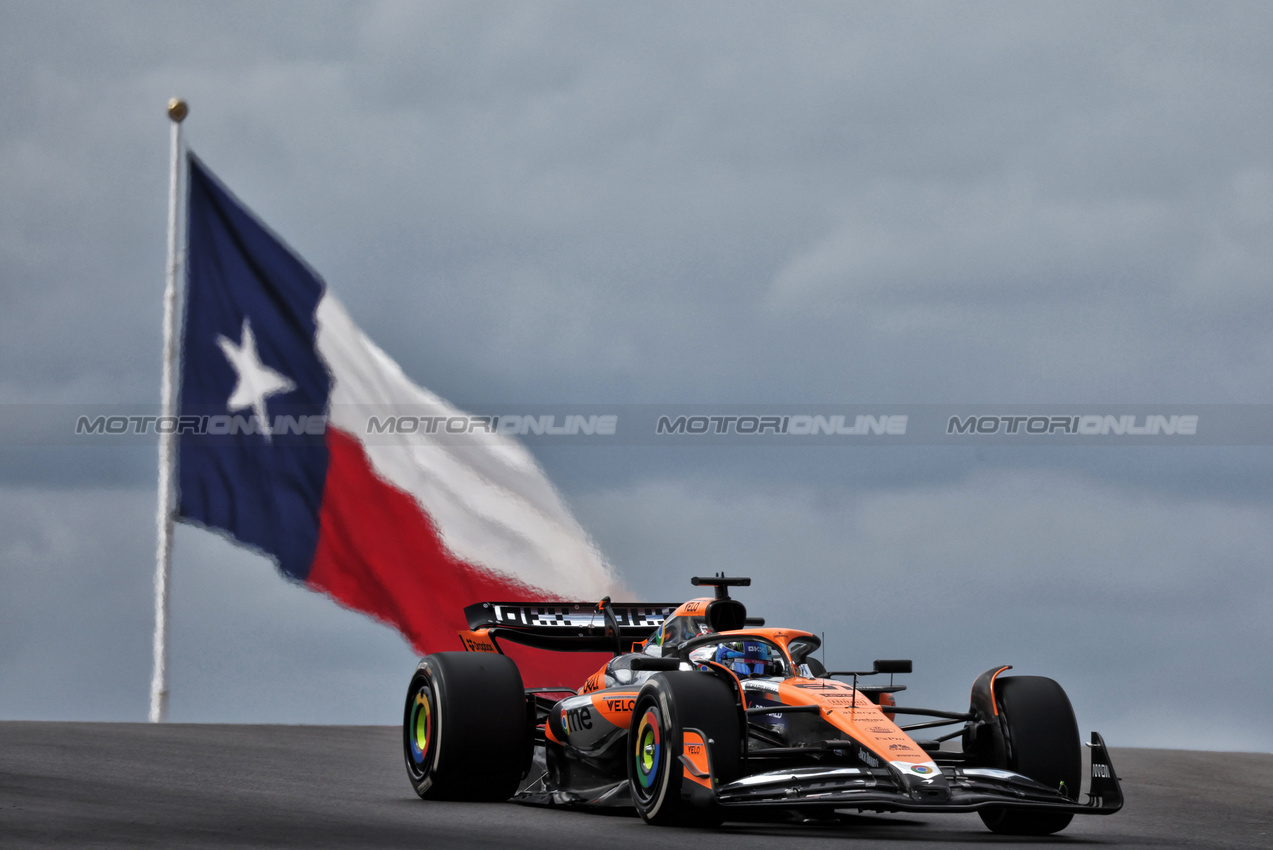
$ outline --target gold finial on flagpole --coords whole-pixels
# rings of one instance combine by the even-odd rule
[[[171,98],[168,104],[167,111],[171,120],[176,123],[181,123],[188,114],[189,111],[187,102],[179,98]]]

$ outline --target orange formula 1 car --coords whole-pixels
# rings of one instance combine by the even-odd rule
[[[991,831],[1035,836],[1060,831],[1078,814],[1112,814],[1123,806],[1120,786],[1101,735],[1092,733],[1090,782],[1086,802],[1079,802],[1082,777],[1081,743],[1073,709],[1062,688],[1050,678],[1002,675],[1009,667],[993,667],[975,680],[966,712],[898,706],[893,674],[911,673],[911,661],[876,661],[871,671],[827,672],[812,655],[821,640],[806,631],[763,627],[727,589],[751,582],[748,578],[693,578],[692,584],[715,586],[715,596],[673,605],[482,603],[465,609],[471,630],[461,636],[468,652],[437,653],[422,659],[410,683],[404,714],[404,752],[410,782],[423,799],[512,800],[544,805],[633,806],[648,824],[706,825],[814,809],[922,812],[977,812]],[[579,688],[524,689],[517,665],[500,651],[499,641],[564,651],[613,651],[615,656]],[[888,673],[889,684],[863,684],[862,678]],[[954,730],[928,740],[914,735],[954,726]],[[958,739],[959,751],[941,746]]]

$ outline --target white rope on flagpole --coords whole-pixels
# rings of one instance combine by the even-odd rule
[[[173,489],[175,445],[176,435],[171,431],[159,431],[159,455],[155,592],[155,624],[149,718],[152,723],[164,722],[167,716],[167,625],[169,609],[169,584],[174,523]],[[175,417],[177,352],[176,324],[178,275],[180,269],[178,228],[181,168],[181,123],[189,112],[185,101],[174,98],[167,104],[171,125],[170,188],[168,214],[167,270],[163,307],[163,364],[161,386],[161,416]]]

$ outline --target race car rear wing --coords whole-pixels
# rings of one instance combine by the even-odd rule
[[[470,631],[459,634],[467,650],[474,651],[501,652],[497,640],[505,640],[535,648],[558,651],[596,652],[631,651],[633,646],[649,637],[677,607],[679,603],[605,603],[618,627],[617,634],[607,632],[605,613],[596,602],[486,602],[473,604],[464,609]]]

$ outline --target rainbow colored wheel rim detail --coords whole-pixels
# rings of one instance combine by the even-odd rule
[[[642,788],[650,788],[657,779],[661,756],[661,738],[659,716],[657,711],[653,706],[646,710],[639,724],[636,736],[635,761],[637,779]]]
[[[415,764],[422,765],[429,750],[429,744],[432,734],[432,714],[428,686],[422,686],[415,696],[410,723],[410,747]]]

